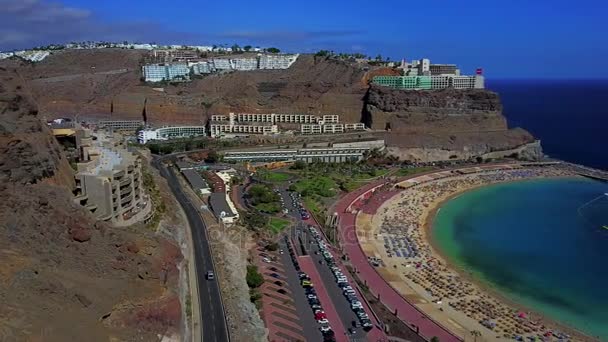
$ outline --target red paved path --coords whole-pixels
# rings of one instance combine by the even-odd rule
[[[320,276],[310,256],[299,256],[298,259],[301,269],[308,274],[315,289],[319,300],[323,309],[327,315],[327,318],[332,329],[334,331],[337,342],[347,342],[348,340],[345,332],[346,332],[341,320],[324,286]]]
[[[436,335],[443,342],[455,342],[461,340],[436,322],[432,320],[403,297],[383,279],[373,266],[368,261],[366,256],[360,246],[355,231],[355,225],[356,215],[345,212],[346,208],[359,196],[372,189],[386,182],[386,180],[381,180],[367,185],[355,191],[344,196],[335,206],[335,210],[340,217],[339,229],[340,240],[345,252],[349,257],[351,262],[359,271],[358,276],[367,283],[371,292],[376,295],[380,293],[380,299],[382,303],[389,307],[389,309],[398,311],[398,317],[409,324],[415,325],[419,327],[419,333],[428,339]],[[378,203],[374,203],[372,206],[377,208]],[[383,198],[384,200],[388,200],[388,196]]]

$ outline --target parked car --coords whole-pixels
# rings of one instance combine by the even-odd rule
[[[271,277],[279,279],[280,277],[280,275],[276,273],[271,273],[270,275]]]
[[[329,324],[329,321],[325,318],[321,318],[323,319],[319,319],[316,321],[320,324]]]

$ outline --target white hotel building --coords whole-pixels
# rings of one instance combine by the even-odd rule
[[[181,138],[186,138],[206,135],[206,130],[205,126],[169,126],[167,127],[163,127],[156,129],[150,129],[142,130],[138,132],[138,142],[141,144],[145,144],[150,141],[159,140],[165,140]]]

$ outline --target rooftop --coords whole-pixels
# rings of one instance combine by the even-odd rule
[[[232,211],[227,201],[226,197],[226,193],[212,193],[209,198],[209,204],[213,212],[216,217],[228,217],[237,216]],[[222,212],[224,213],[222,216]]]
[[[186,178],[189,183],[195,190],[208,189],[209,187],[207,183],[196,170],[192,169],[185,169],[181,171],[182,173]]]

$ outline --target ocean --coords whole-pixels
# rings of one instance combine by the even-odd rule
[[[535,180],[492,185],[466,192],[445,204],[436,216],[431,235],[435,245],[450,261],[512,300],[545,316],[607,341],[608,340],[608,230],[602,228],[608,221],[608,183],[579,178]]]
[[[535,136],[540,139],[545,153],[553,157],[585,165],[608,170],[608,101],[606,97],[608,93],[608,80],[594,80],[590,81],[578,80],[490,80],[486,82],[486,87],[500,94],[504,109],[503,111],[508,120],[510,127],[521,127],[529,131]]]

